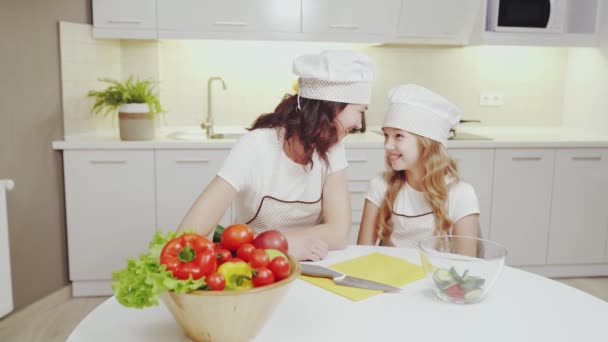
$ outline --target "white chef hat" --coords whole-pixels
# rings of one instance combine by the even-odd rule
[[[371,103],[372,85],[375,77],[374,66],[370,58],[363,54],[345,50],[328,50],[319,54],[311,55],[301,55],[293,61],[293,72],[299,76],[298,91],[298,102],[300,96],[306,98],[356,104],[367,104]]]
[[[391,127],[407,131],[437,141],[446,146],[450,130],[459,122],[461,115],[459,109],[453,104],[443,97],[423,87],[413,84],[405,84],[389,90],[389,106],[383,122],[383,127]]]

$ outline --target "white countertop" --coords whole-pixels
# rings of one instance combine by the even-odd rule
[[[492,140],[452,140],[448,142],[448,148],[555,148],[608,147],[608,133],[601,135],[578,129],[557,126],[537,127],[520,127],[466,126],[458,126],[456,134],[465,133],[486,137]],[[157,135],[158,139],[147,141],[121,141],[118,136],[118,130],[105,132],[92,132],[84,134],[68,136],[64,140],[53,142],[53,148],[59,150],[82,149],[220,149],[232,148],[237,138],[207,140],[203,131],[195,127],[167,127],[160,130]],[[380,127],[368,127],[365,133],[351,133],[343,141],[348,148],[383,148],[383,135],[378,133]],[[215,132],[232,134],[245,131],[243,128],[227,127],[217,127]]]

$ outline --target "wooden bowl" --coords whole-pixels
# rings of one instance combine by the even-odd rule
[[[189,338],[198,342],[216,341],[225,342],[235,342],[248,341],[254,338],[259,332],[287,291],[292,282],[301,274],[300,263],[291,256],[288,256],[291,272],[287,278],[270,285],[246,290],[220,291],[195,291],[184,294],[179,294],[169,291],[162,294],[161,299]]]

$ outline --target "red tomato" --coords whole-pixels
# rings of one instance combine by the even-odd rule
[[[221,239],[221,244],[227,249],[231,251],[235,251],[242,245],[248,243],[252,243],[254,236],[253,232],[251,228],[245,224],[233,224],[226,228],[222,234]]]
[[[217,251],[216,252],[216,256],[218,264],[218,266],[222,264],[227,261],[231,260],[232,259],[232,255],[230,251],[223,248]]]
[[[277,282],[288,277],[290,273],[290,265],[288,260],[283,257],[279,256],[272,259],[268,266],[268,267],[272,272],[275,276]]]
[[[461,284],[455,284],[445,289],[445,293],[451,298],[459,300],[463,300],[464,298],[465,293],[464,289],[459,285]]]
[[[259,287],[271,284],[275,282],[275,277],[273,273],[267,268],[266,267],[263,267],[255,269],[254,268],[252,282],[254,287]]]
[[[255,249],[251,254],[249,261],[250,264],[252,268],[254,268],[267,267],[270,262],[270,260],[269,256],[264,249]]]
[[[256,249],[253,245],[249,243],[246,243],[242,245],[237,249],[236,256],[246,262],[249,262],[251,254]]]
[[[225,285],[225,279],[221,274],[217,272],[213,272],[205,278],[205,280],[207,284],[212,291],[221,291],[224,289]]]
[[[254,239],[253,244],[256,248],[263,249],[275,249],[279,250],[285,254],[289,253],[288,252],[288,242],[284,235],[279,232],[275,230],[269,230],[261,233]]]

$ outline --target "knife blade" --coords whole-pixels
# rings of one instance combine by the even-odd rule
[[[361,278],[353,277],[331,269],[321,266],[301,263],[302,274],[307,276],[327,278],[332,279],[336,284],[340,285],[387,292],[400,292],[403,290],[397,287]]]

